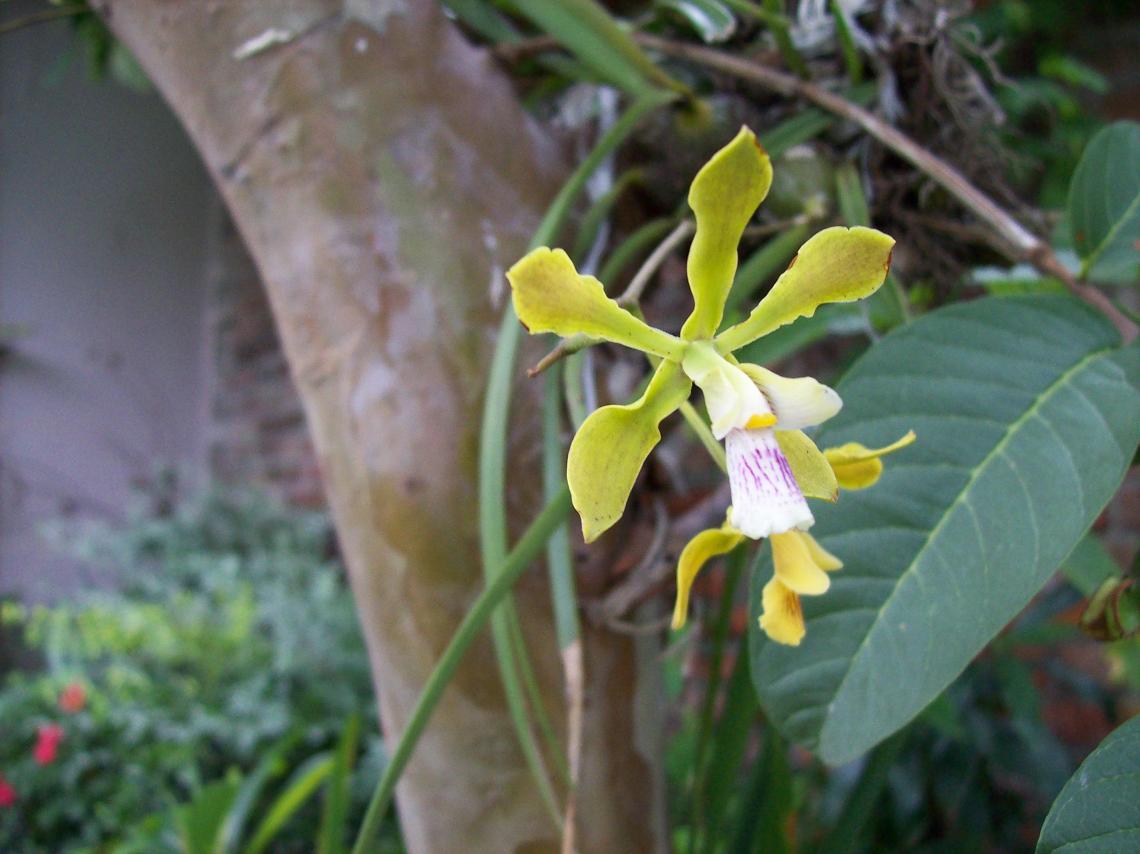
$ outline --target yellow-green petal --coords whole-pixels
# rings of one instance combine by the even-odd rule
[[[798,646],[805,635],[805,627],[801,603],[798,595],[781,582],[778,577],[773,577],[767,582],[762,591],[762,614],[759,620],[760,628],[765,631],[771,640],[785,645]]]
[[[677,591],[672,623],[672,629],[680,629],[686,623],[691,587],[696,577],[705,564],[712,558],[728,553],[744,539],[744,535],[727,525],[720,528],[704,530],[695,535],[684,548],[680,556],[677,569]]]
[[[812,560],[821,569],[828,572],[837,571],[843,568],[843,563],[837,557],[826,550],[808,532],[801,532],[801,536]]]
[[[839,412],[842,407],[842,400],[834,390],[811,377],[786,378],[758,365],[741,363],[739,367],[761,390],[771,407],[780,428],[790,430],[819,425]]]
[[[835,501],[838,496],[839,485],[833,467],[811,439],[802,431],[776,429],[775,434],[778,443],[801,490],[806,497]]]
[[[696,307],[681,329],[681,337],[687,340],[711,338],[720,324],[726,299],[732,285],[738,262],[737,247],[745,227],[768,192],[772,179],[772,170],[769,158],[750,129],[743,126],[736,137],[712,157],[698,173],[691,186],[688,199],[696,220],[696,230],[688,258],[687,272]]]
[[[832,227],[821,231],[804,243],[796,257],[747,319],[717,336],[717,347],[722,352],[731,352],[772,331],[801,317],[810,317],[821,304],[853,301],[869,296],[881,286],[888,271],[894,239],[878,230],[862,227]]]
[[[833,470],[839,486],[848,490],[857,490],[867,488],[875,484],[882,474],[883,464],[880,457],[892,453],[913,443],[916,437],[914,431],[909,432],[895,442],[877,449],[870,449],[859,443],[852,442],[835,448],[829,448],[822,453]]]
[[[686,401],[691,389],[691,382],[674,362],[662,361],[641,398],[632,404],[605,406],[592,413],[585,421],[572,441],[568,456],[567,475],[573,504],[580,515],[584,539],[590,543],[620,519],[635,481],[648,454],[660,440],[659,423]]]
[[[830,579],[823,567],[816,563],[816,555],[807,545],[802,531],[788,531],[774,535],[769,538],[772,546],[775,574],[786,587],[800,595],[820,595],[830,588]]]
[[[540,247],[527,254],[507,272],[517,316],[531,333],[552,332],[565,337],[580,333],[618,343],[649,353],[679,361],[684,351],[684,343],[672,335],[649,326],[606,296],[603,286],[595,277],[579,275],[567,254],[563,250]]]

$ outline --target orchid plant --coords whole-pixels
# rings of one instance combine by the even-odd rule
[[[596,277],[580,275],[564,251],[540,246],[507,271],[517,315],[530,332],[578,335],[623,344],[648,354],[658,364],[642,396],[632,404],[603,406],[586,418],[569,448],[567,480],[586,542],[593,541],[620,519],[641,466],[661,437],[659,424],[687,400],[694,384],[702,390],[714,437],[725,442],[731,501],[723,526],[696,534],[679,559],[674,627],[684,625],[692,582],[708,559],[730,551],[746,538],[771,540],[775,571],[763,591],[762,628],[777,642],[798,646],[805,632],[799,596],[824,594],[841,562],[806,533],[815,521],[806,499],[836,500],[839,488],[858,489],[874,484],[882,470],[881,457],[912,442],[913,432],[884,448],[870,449],[856,443],[821,451],[804,431],[834,416],[843,404],[837,392],[811,377],[787,378],[735,358],[733,352],[800,317],[811,317],[821,304],[859,300],[875,293],[887,276],[894,239],[878,230],[862,227],[824,229],[806,241],[783,274],[745,320],[719,332],[738,262],[737,246],[749,221],[767,194],[772,180],[771,161],[751,130],[744,128],[697,173],[687,197],[697,224],[686,267],[695,306],[677,336],[650,326],[612,300]]]

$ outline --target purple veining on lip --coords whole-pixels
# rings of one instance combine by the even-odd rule
[[[785,497],[798,491],[798,485],[783,454],[777,448],[769,447],[755,448],[751,453],[740,456],[739,462],[747,476],[748,485],[754,490],[768,497]]]

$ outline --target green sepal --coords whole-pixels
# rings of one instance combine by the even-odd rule
[[[696,306],[682,328],[681,337],[686,340],[707,339],[714,335],[722,319],[725,302],[733,282],[738,262],[737,248],[745,227],[768,192],[772,179],[770,159],[750,129],[744,127],[730,143],[714,155],[696,175],[687,198],[696,218],[696,230],[688,258],[687,273]]]
[[[882,285],[889,268],[894,239],[878,230],[864,227],[833,227],[822,230],[805,242],[788,267],[746,320],[724,331],[716,339],[718,351],[731,352],[801,317],[811,317],[820,305],[836,302],[850,302],[870,296]]]
[[[593,412],[582,425],[570,446],[567,467],[567,477],[574,507],[580,514],[584,539],[590,543],[618,521],[622,515],[629,495],[645,460],[652,449],[660,440],[659,424],[688,398],[692,383],[674,362],[662,361],[641,398],[630,405],[607,405]]]
[[[531,333],[550,332],[566,337],[581,334],[610,341],[665,358],[679,360],[683,355],[686,344],[673,336],[649,326],[607,296],[601,283],[594,277],[580,275],[564,250],[541,247],[530,252],[507,272],[517,316]]]

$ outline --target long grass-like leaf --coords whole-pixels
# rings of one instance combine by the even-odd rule
[[[745,792],[732,840],[727,849],[730,854],[789,854],[794,848],[789,837],[789,823],[793,809],[792,777],[787,758],[787,745],[773,726],[768,726],[765,732],[761,753],[754,765]]]
[[[487,584],[493,583],[493,573],[504,563],[507,551],[506,487],[506,456],[510,401],[521,328],[512,306],[507,304],[491,364],[484,406],[479,459],[480,536],[482,563]],[[674,93],[652,91],[634,102],[602,137],[591,153],[566,182],[552,203],[532,239],[532,246],[544,245],[554,239],[589,177],[615,148],[626,139],[644,115],[674,99]],[[550,781],[527,718],[523,683],[510,641],[508,610],[492,617],[492,630],[499,667],[511,715],[522,750],[545,802],[557,825],[562,817]],[[512,609],[513,603],[508,596],[503,608]]]
[[[491,4],[482,0],[442,0],[443,4],[462,22],[480,35],[492,42],[515,42],[521,37],[508,19]]]
[[[633,261],[656,245],[675,228],[678,222],[678,217],[662,217],[648,222],[637,229],[615,247],[601,267],[598,277],[612,292],[618,278]]]
[[[530,660],[520,620],[516,609],[510,613],[509,627],[511,643],[528,706],[542,736],[548,753],[551,757],[564,784],[569,782],[569,772],[565,757],[564,747],[555,731]]]
[[[886,787],[888,772],[900,755],[908,733],[904,731],[882,743],[871,752],[835,823],[815,850],[820,854],[838,854],[858,850],[860,835],[872,813],[872,809]]]
[[[809,77],[809,71],[806,63],[793,42],[786,20],[776,20],[772,18],[770,24],[774,38],[788,68],[801,77],[805,78]],[[784,10],[784,0],[763,0],[763,5],[766,11],[772,16],[779,15],[782,19]]]
[[[743,546],[739,546],[729,555],[723,591],[713,631],[713,645],[708,664],[708,678],[698,726],[698,738],[693,760],[694,774],[692,793],[696,826],[690,840],[690,850],[695,850],[696,841],[705,834],[706,818],[704,797],[707,784],[707,758],[710,742],[714,735],[716,703],[721,681],[721,667],[727,642],[736,592],[747,558],[747,551]]]
[[[723,849],[723,823],[731,797],[738,787],[737,783],[750,734],[759,717],[759,704],[751,681],[747,643],[742,643],[728,684],[724,707],[716,724],[710,758],[705,772],[704,813],[706,831],[701,850],[710,854]]]
[[[563,665],[567,718],[567,745],[565,759],[568,784],[563,830],[563,853],[570,854],[575,850],[575,830],[584,706],[584,667],[575,579],[571,554],[568,524],[564,524],[553,532],[547,544],[547,565],[550,583],[556,634]],[[565,481],[565,454],[561,440],[562,364],[558,364],[545,376],[543,414],[543,477],[544,493],[548,498],[556,494]]]
[[[578,265],[584,262],[600,231],[602,223],[609,215],[617,201],[626,190],[644,180],[644,170],[637,168],[627,170],[613,182],[613,185],[592,204],[582,219],[576,235],[571,256]]]
[[[301,734],[295,731],[287,734],[272,745],[263,755],[252,773],[243,780],[226,818],[222,833],[222,850],[227,852],[237,850],[238,843],[244,835],[245,826],[252,811],[269,781],[285,773],[288,768],[286,757],[299,740]]]
[[[836,31],[849,80],[853,85],[861,82],[863,75],[863,67],[847,16],[838,0],[831,0],[830,9],[836,25]]]
[[[344,849],[345,825],[348,817],[350,786],[360,733],[360,716],[352,715],[346,724],[336,746],[334,764],[326,788],[317,847],[318,854],[340,854]]]
[[[853,163],[845,162],[836,171],[836,191],[841,215],[848,226],[871,226],[871,220],[869,206],[857,171]],[[880,319],[887,330],[910,320],[909,300],[900,283],[893,273],[888,272],[885,285],[864,304],[875,319]]]
[[[538,27],[557,40],[588,67],[608,82],[633,95],[642,96],[657,86],[679,92],[687,92],[686,88],[667,74],[653,62],[603,6],[593,0],[513,0],[513,6]]]
[[[270,806],[248,845],[243,849],[245,854],[260,854],[273,840],[288,821],[316,791],[332,770],[335,760],[334,756],[326,752],[311,757],[294,772],[285,788]]]
[[[580,628],[568,529],[564,525],[553,533],[547,545],[547,557],[558,645],[563,650],[579,639]],[[548,500],[558,492],[565,480],[565,454],[560,436],[561,414],[561,372],[564,365],[558,364],[549,371],[545,382],[543,410],[543,470],[544,492]]]

